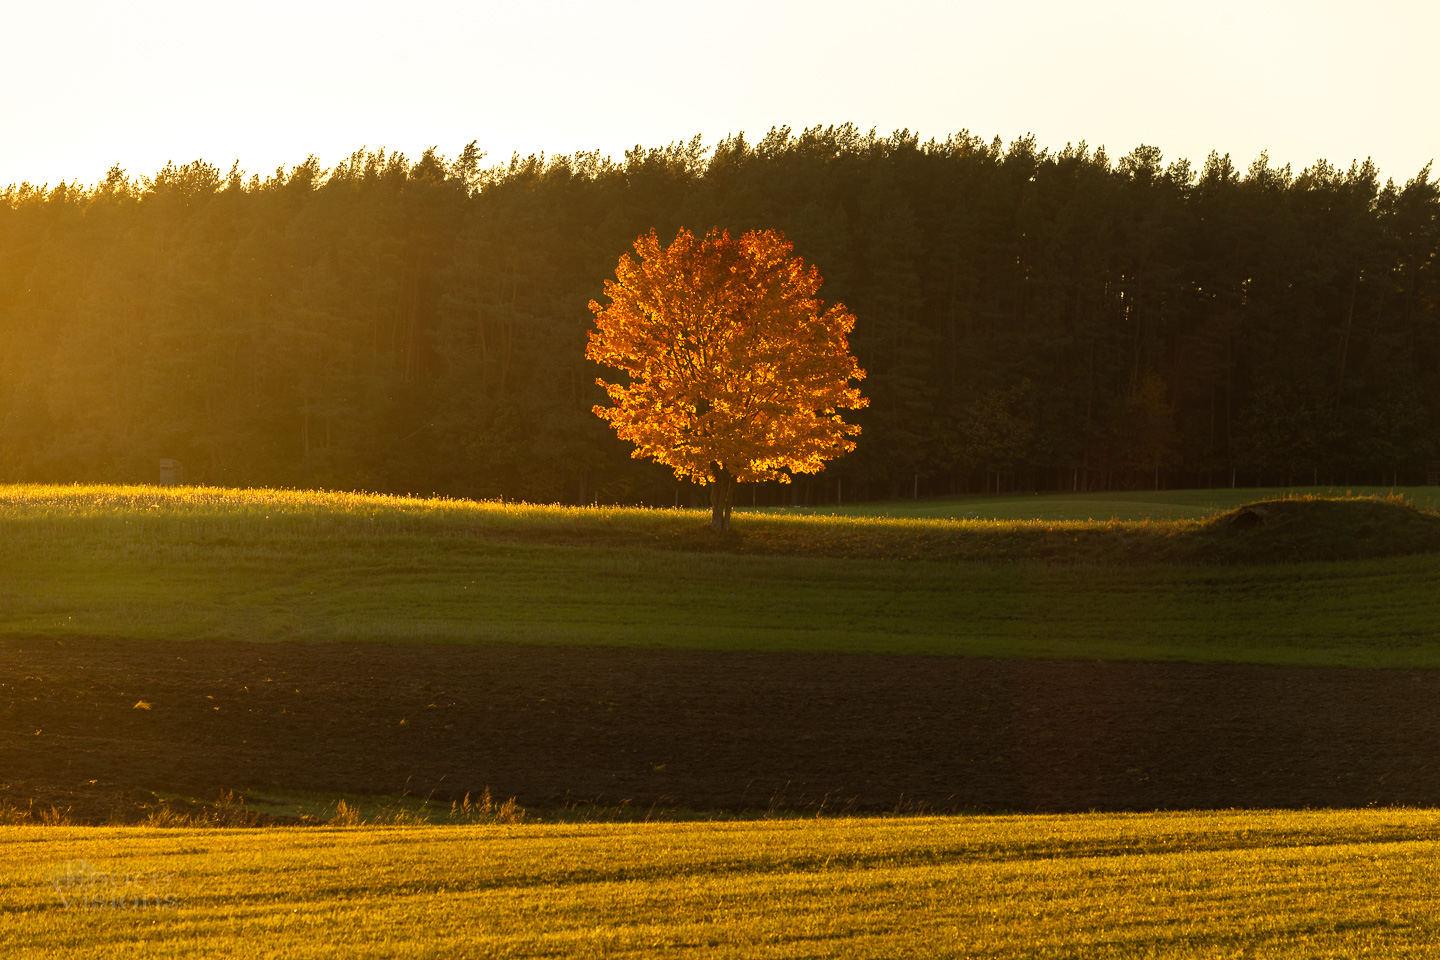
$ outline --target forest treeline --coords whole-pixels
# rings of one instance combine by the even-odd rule
[[[709,151],[699,141],[628,152],[622,162],[587,153],[485,166],[473,143],[454,160],[362,150],[329,170],[313,158],[263,179],[197,161],[134,180],[118,167],[96,186],[11,187],[0,193],[0,480],[157,480],[159,457],[183,460],[187,482],[328,487],[538,500],[673,503],[680,491],[667,470],[634,460],[590,409],[604,399],[584,350],[590,302],[638,234],[654,227],[666,242],[679,227],[780,228],[824,275],[823,297],[844,302],[859,319],[850,344],[867,373],[858,449],[814,478],[740,494],[739,501],[855,499],[961,491],[1313,482],[1421,482],[1440,453],[1440,317],[1437,313],[1440,189],[1428,166],[1403,185],[1382,181],[1372,163],[1277,170],[1263,156],[1243,171],[1213,153],[1199,169],[1144,145],[1117,159],[1082,145],[1051,152],[1028,137],[1006,145],[965,134],[923,143],[906,131],[882,138],[847,125],[724,140]]]

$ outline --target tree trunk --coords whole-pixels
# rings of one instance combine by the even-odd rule
[[[734,479],[727,469],[712,463],[712,481],[710,485],[712,512],[711,529],[720,532],[728,532],[730,528],[731,511],[734,487]]]

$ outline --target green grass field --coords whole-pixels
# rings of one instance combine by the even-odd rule
[[[0,942],[11,957],[430,957],[434,956],[1045,957],[1412,956],[1440,945],[1440,812],[1368,809],[1359,811],[746,821],[742,822],[249,830],[0,827]]]
[[[1407,497],[1418,508],[1433,511],[1440,507],[1440,487],[1354,487],[1229,488],[954,497],[888,501],[839,506],[760,508],[758,512],[776,512],[823,516],[1000,520],[1031,520],[1072,521],[1117,519],[1123,521],[1200,519],[1255,501],[1290,496],[1387,496],[1393,493]],[[741,506],[736,511],[747,512],[752,509]]]
[[[1304,564],[1105,563],[1106,550],[1169,543],[1200,528],[1200,522],[1031,524],[795,517],[741,518],[789,553],[763,555],[683,549],[705,529],[698,513],[512,506],[339,494],[149,488],[8,488],[0,492],[0,636],[577,644],[683,648],[1407,666],[1440,665],[1440,554]],[[979,545],[1034,544],[1064,551],[1073,540],[1093,551],[1089,563],[1005,562],[814,557],[797,554],[810,543],[885,547],[891,557]]]

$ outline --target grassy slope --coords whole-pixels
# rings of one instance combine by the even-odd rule
[[[848,505],[783,508],[761,508],[757,511],[820,516],[1002,520],[1119,520],[1123,521],[1200,519],[1258,500],[1310,495],[1326,497],[1403,495],[1418,508],[1433,511],[1440,509],[1440,487],[1296,487],[1100,492],[930,498],[914,500],[896,500]],[[743,506],[736,509],[751,512]]]
[[[19,958],[145,956],[417,957],[438,955],[844,957],[945,956],[1402,956],[1435,949],[1440,939],[1440,818],[1433,810],[768,821],[719,823],[223,831],[0,827],[0,942]],[[80,858],[111,877],[166,875],[174,910],[65,909],[51,880],[54,868]]]
[[[668,511],[568,511],[545,508],[488,509],[476,520],[476,506],[329,495],[189,493],[139,489],[41,494],[10,489],[0,512],[0,635],[602,644],[702,648],[1415,666],[1440,666],[1440,554],[1355,562],[1252,566],[980,564],[694,553],[629,546],[567,546],[543,541],[553,532],[581,530],[601,543],[637,526],[696,522]],[[852,529],[849,521],[777,518],[780,529]],[[536,533],[541,542],[525,542],[516,532]]]

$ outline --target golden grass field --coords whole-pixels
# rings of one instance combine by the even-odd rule
[[[1368,809],[1357,811],[757,820],[732,822],[229,830],[30,827],[0,828],[0,944],[17,960],[59,957],[654,957],[1309,957],[1413,956],[1440,948],[1440,812]]]

